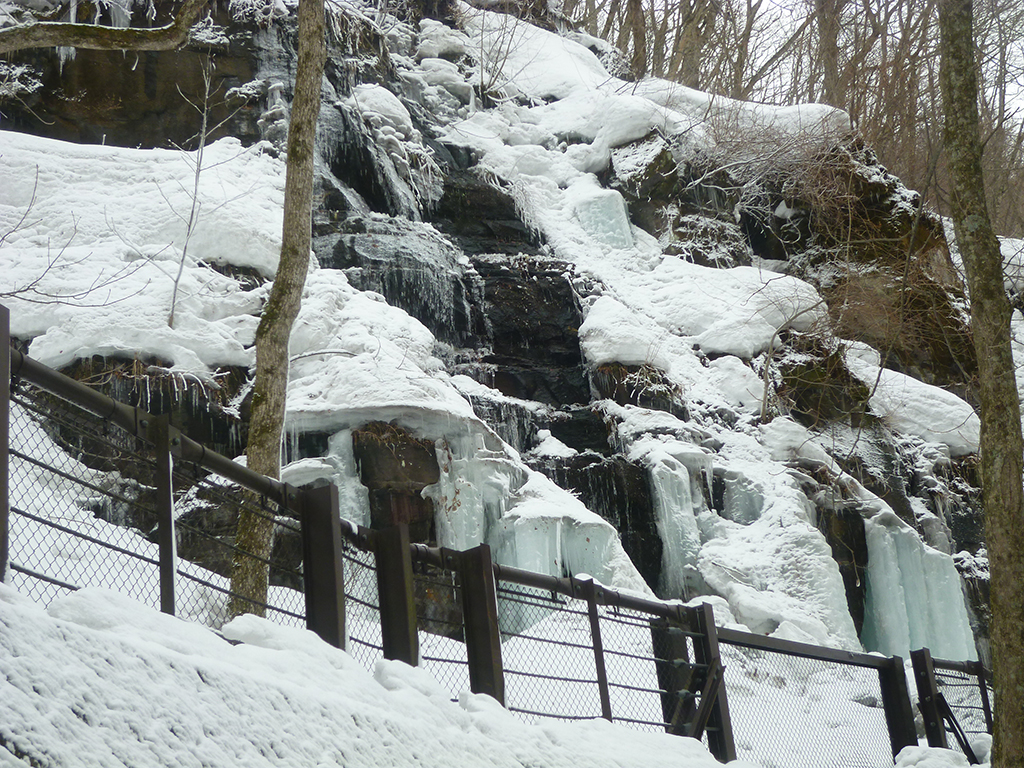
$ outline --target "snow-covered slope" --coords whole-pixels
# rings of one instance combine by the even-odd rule
[[[446,768],[496,766],[680,766],[713,768],[719,764],[697,740],[634,731],[602,720],[534,725],[523,723],[489,697],[464,693],[457,704],[427,673],[398,662],[379,661],[372,675],[344,652],[327,645],[310,632],[282,627],[248,615],[225,625],[222,635],[156,612],[112,593],[90,588],[53,603],[46,611],[0,584],[0,669],[3,673],[0,688],[0,765],[9,766],[209,766],[435,766]]]
[[[601,720],[533,725],[520,721],[487,696],[462,693],[457,703],[427,673],[399,662],[379,661],[371,674],[344,652],[327,645],[310,632],[279,626],[248,615],[226,624],[221,634],[154,611],[105,590],[87,589],[42,608],[0,583],[0,765],[10,768],[38,765],[95,768],[102,766],[308,766],[370,768],[377,766],[555,768],[571,765],[649,768],[653,766],[707,768],[720,765],[697,740],[633,730]],[[912,747],[903,752],[896,768],[960,768],[963,758],[951,751]],[[735,760],[733,768],[747,768],[751,764]]]

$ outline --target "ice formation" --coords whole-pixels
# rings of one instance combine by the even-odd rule
[[[907,658],[911,650],[927,646],[937,659],[977,659],[977,653],[964,601],[960,577],[951,558],[925,545],[915,532],[893,515],[882,513],[864,521],[869,551],[865,624],[862,638],[865,648]]]

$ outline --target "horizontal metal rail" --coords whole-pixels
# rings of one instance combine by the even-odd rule
[[[792,656],[833,662],[853,666],[876,669],[885,669],[893,663],[890,658],[871,654],[824,647],[758,635],[727,628],[718,628],[717,632],[719,643]]]
[[[73,591],[78,591],[81,587],[71,584],[24,567],[13,561],[8,564],[11,570],[41,581]]]
[[[154,565],[159,565],[159,560],[155,559],[143,554],[103,540],[72,528],[34,514],[25,511],[18,508],[12,507],[11,511],[16,514],[72,536],[87,541],[100,547]]]
[[[136,436],[145,437],[155,417],[143,409],[122,404],[97,391],[38,362],[12,347],[10,351],[11,376],[25,381],[62,398],[105,421],[110,422]],[[183,435],[176,435],[172,442],[182,459],[193,462],[253,492],[266,496],[280,505],[285,507],[294,494],[283,483],[255,472]]]
[[[981,671],[985,678],[991,680],[992,671],[987,668],[979,661],[958,661],[932,658],[932,665],[937,670],[954,671],[977,677]]]

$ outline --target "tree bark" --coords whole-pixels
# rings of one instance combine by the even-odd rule
[[[821,101],[832,106],[844,107],[842,89],[840,82],[841,74],[839,63],[840,57],[839,52],[838,37],[841,27],[841,16],[845,4],[844,0],[814,0],[814,15],[817,20],[818,42],[817,52],[823,76],[822,83]]]
[[[280,476],[280,446],[284,420],[289,362],[288,343],[292,327],[299,310],[309,263],[316,127],[321,101],[321,84],[326,54],[324,0],[300,0],[298,10],[298,50],[294,93],[289,128],[281,256],[275,280],[256,335],[256,368],[246,457],[249,469],[276,478]],[[239,520],[236,544],[241,551],[252,553],[256,558],[237,553],[232,568],[231,592],[241,597],[233,597],[229,608],[230,614],[253,613],[262,615],[268,587],[268,564],[273,542],[273,520],[244,509]]]
[[[1016,768],[1024,765],[1024,487],[1021,480],[1024,467],[1019,400],[1010,343],[1011,308],[1004,289],[1000,248],[987,211],[982,172],[972,0],[940,0],[941,63],[940,76],[945,116],[945,142],[953,191],[951,204],[958,245],[964,262],[970,292],[972,328],[979,367],[979,396],[981,415],[981,479],[991,578],[991,638],[995,694],[993,768]]]
[[[185,43],[190,29],[196,22],[208,0],[186,0],[171,23],[166,26],[152,29],[107,27],[99,25],[69,22],[39,22],[0,29],[0,54],[32,48],[60,46],[96,50],[174,50]]]

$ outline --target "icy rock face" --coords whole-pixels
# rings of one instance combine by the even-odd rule
[[[425,324],[438,339],[460,346],[467,346],[482,329],[479,282],[466,257],[431,226],[378,215],[348,219],[345,227],[353,231],[328,234],[318,238],[314,248],[323,267],[344,270],[351,284],[362,290],[380,293],[393,305],[400,307]]]
[[[665,455],[656,460],[651,469],[651,476],[656,502],[658,525],[664,548],[662,580],[659,591],[666,595],[677,595],[685,599],[701,591],[701,581],[698,576],[697,563],[701,543],[696,515],[704,506],[699,490],[694,494],[694,484],[686,466],[671,455]],[[699,500],[695,506],[695,494]]]
[[[864,522],[869,552],[864,630],[862,637],[866,649],[906,658],[912,649],[928,647],[936,658],[955,659],[977,659],[977,652],[965,603],[961,579],[951,558],[926,546],[914,532],[890,515],[879,515]]]
[[[656,587],[661,581],[664,545],[660,534],[648,467],[644,462],[632,461],[621,455],[603,456],[593,450],[576,451],[553,436],[549,430],[542,430],[538,445],[524,458],[530,466],[550,477],[560,486],[573,492],[590,509],[612,524],[618,532],[624,549],[648,585]]]

